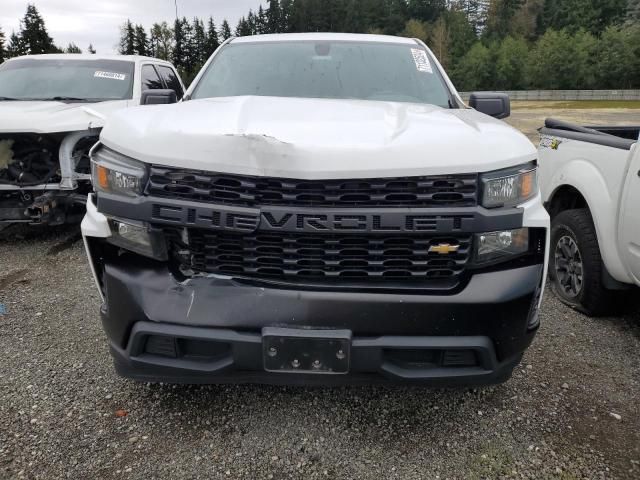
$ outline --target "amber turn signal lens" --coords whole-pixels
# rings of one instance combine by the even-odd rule
[[[103,166],[99,165],[96,166],[98,184],[102,190],[108,190],[109,188],[108,169]]]
[[[535,170],[526,173],[521,176],[521,195],[523,198],[527,198],[533,195],[533,193],[535,182],[535,177],[536,173]]]

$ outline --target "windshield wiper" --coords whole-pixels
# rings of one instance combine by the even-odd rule
[[[19,101],[23,99],[21,99],[11,97],[0,96],[0,101]]]

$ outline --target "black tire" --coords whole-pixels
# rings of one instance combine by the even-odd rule
[[[603,271],[604,267],[592,218],[588,209],[575,209],[561,212],[552,220],[549,268],[549,274],[551,281],[551,287],[556,296],[564,303],[590,316],[599,316],[615,313],[617,292],[606,289],[603,283]]]

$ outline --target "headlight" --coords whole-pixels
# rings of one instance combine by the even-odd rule
[[[529,228],[522,228],[515,230],[509,230],[496,232],[477,234],[475,244],[475,264],[483,264],[507,260],[511,257],[522,255],[529,251]]]
[[[486,173],[481,176],[482,186],[482,205],[487,208],[506,207],[511,207],[516,206],[535,196],[538,192],[537,177],[537,168],[536,164],[532,162],[518,167]]]
[[[97,146],[91,154],[92,178],[94,189],[99,192],[104,192],[118,194],[133,197],[141,194],[144,188],[147,172],[146,166],[142,163],[120,154],[104,146]]]

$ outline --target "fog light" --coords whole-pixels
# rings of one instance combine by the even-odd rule
[[[529,230],[525,228],[514,230],[510,230],[486,233],[476,235],[476,263],[480,264],[506,260],[512,257],[524,254],[529,251]]]
[[[115,245],[151,258],[162,259],[166,258],[166,246],[160,233],[156,233],[151,230],[150,226],[142,222],[125,221],[111,217],[109,220],[111,235],[108,239],[109,242]]]

